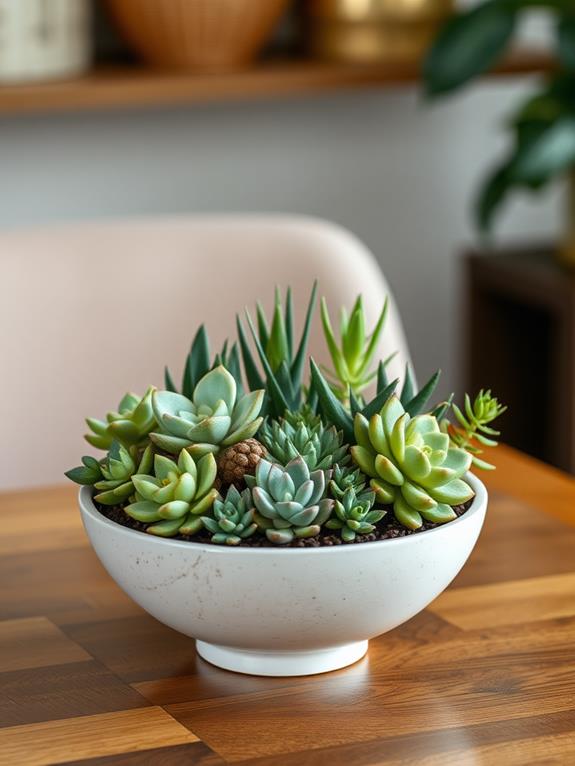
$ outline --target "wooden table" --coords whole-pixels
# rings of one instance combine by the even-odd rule
[[[87,544],[76,508],[73,486],[0,495],[1,533],[0,712],[0,764],[6,766],[61,763],[134,766],[215,765],[230,762],[279,766],[404,764],[425,766],[575,764],[575,528],[561,522],[575,519],[575,481],[508,448],[499,448],[499,471],[487,476],[492,498],[486,524],[477,548],[453,586],[421,614],[394,631],[372,642],[368,656],[352,667],[322,676],[292,679],[273,679],[236,675],[211,666],[195,656],[193,641],[173,632],[142,612],[110,580]]]

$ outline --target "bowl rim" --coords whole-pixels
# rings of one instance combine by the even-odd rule
[[[464,514],[456,519],[440,526],[416,534],[355,545],[321,546],[316,548],[270,547],[228,546],[193,542],[156,536],[126,527],[111,520],[98,511],[93,502],[91,486],[82,486],[79,491],[78,500],[82,517],[88,516],[99,525],[114,531],[121,537],[128,535],[133,541],[134,535],[144,539],[148,542],[179,549],[213,554],[242,555],[300,555],[304,554],[325,555],[348,554],[352,551],[357,551],[358,547],[369,546],[369,550],[391,545],[409,545],[434,533],[448,534],[459,525],[470,524],[475,516],[486,511],[488,502],[488,492],[482,481],[472,473],[467,473],[465,479],[475,492],[472,504]]]

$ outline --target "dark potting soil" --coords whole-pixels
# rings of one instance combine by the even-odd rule
[[[270,543],[265,536],[257,532],[251,537],[241,541],[237,546],[256,548],[313,548],[366,543],[398,538],[420,533],[444,525],[423,521],[422,527],[416,530],[410,530],[400,525],[395,518],[391,506],[382,506],[387,512],[385,517],[377,524],[371,533],[364,535],[359,535],[351,542],[343,541],[340,535],[328,530],[322,530],[318,536],[310,538],[294,539],[291,543],[281,546]],[[126,515],[122,506],[106,506],[95,503],[98,510],[107,518],[125,527],[142,532],[146,532],[146,525]],[[205,544],[211,544],[211,536],[206,530],[202,530],[193,536],[177,535],[169,539],[182,540]],[[473,502],[473,498],[463,504],[452,506],[458,518],[467,511]]]

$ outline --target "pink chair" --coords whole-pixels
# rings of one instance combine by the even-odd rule
[[[84,416],[102,417],[128,389],[141,394],[150,383],[162,385],[165,362],[178,376],[192,337],[200,323],[206,322],[214,350],[218,350],[227,335],[235,339],[235,315],[260,297],[268,310],[272,304],[274,285],[292,285],[299,327],[315,277],[334,314],[339,305],[351,306],[358,292],[363,293],[368,320],[374,324],[389,288],[371,253],[352,234],[333,224],[311,218],[278,216],[233,215],[98,222],[0,234],[0,342],[2,378],[1,417],[4,446],[0,463],[0,489],[62,482],[64,470],[78,463],[79,455],[92,452],[80,437]],[[397,349],[398,353],[388,369],[390,376],[401,376],[409,354],[398,313],[392,299],[380,352],[382,357]],[[328,362],[318,315],[310,339],[310,353],[319,361]]]

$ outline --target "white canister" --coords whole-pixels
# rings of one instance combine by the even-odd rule
[[[90,64],[92,44],[90,22],[90,0],[0,0],[0,83],[19,83],[48,80],[76,76],[84,72]]]

